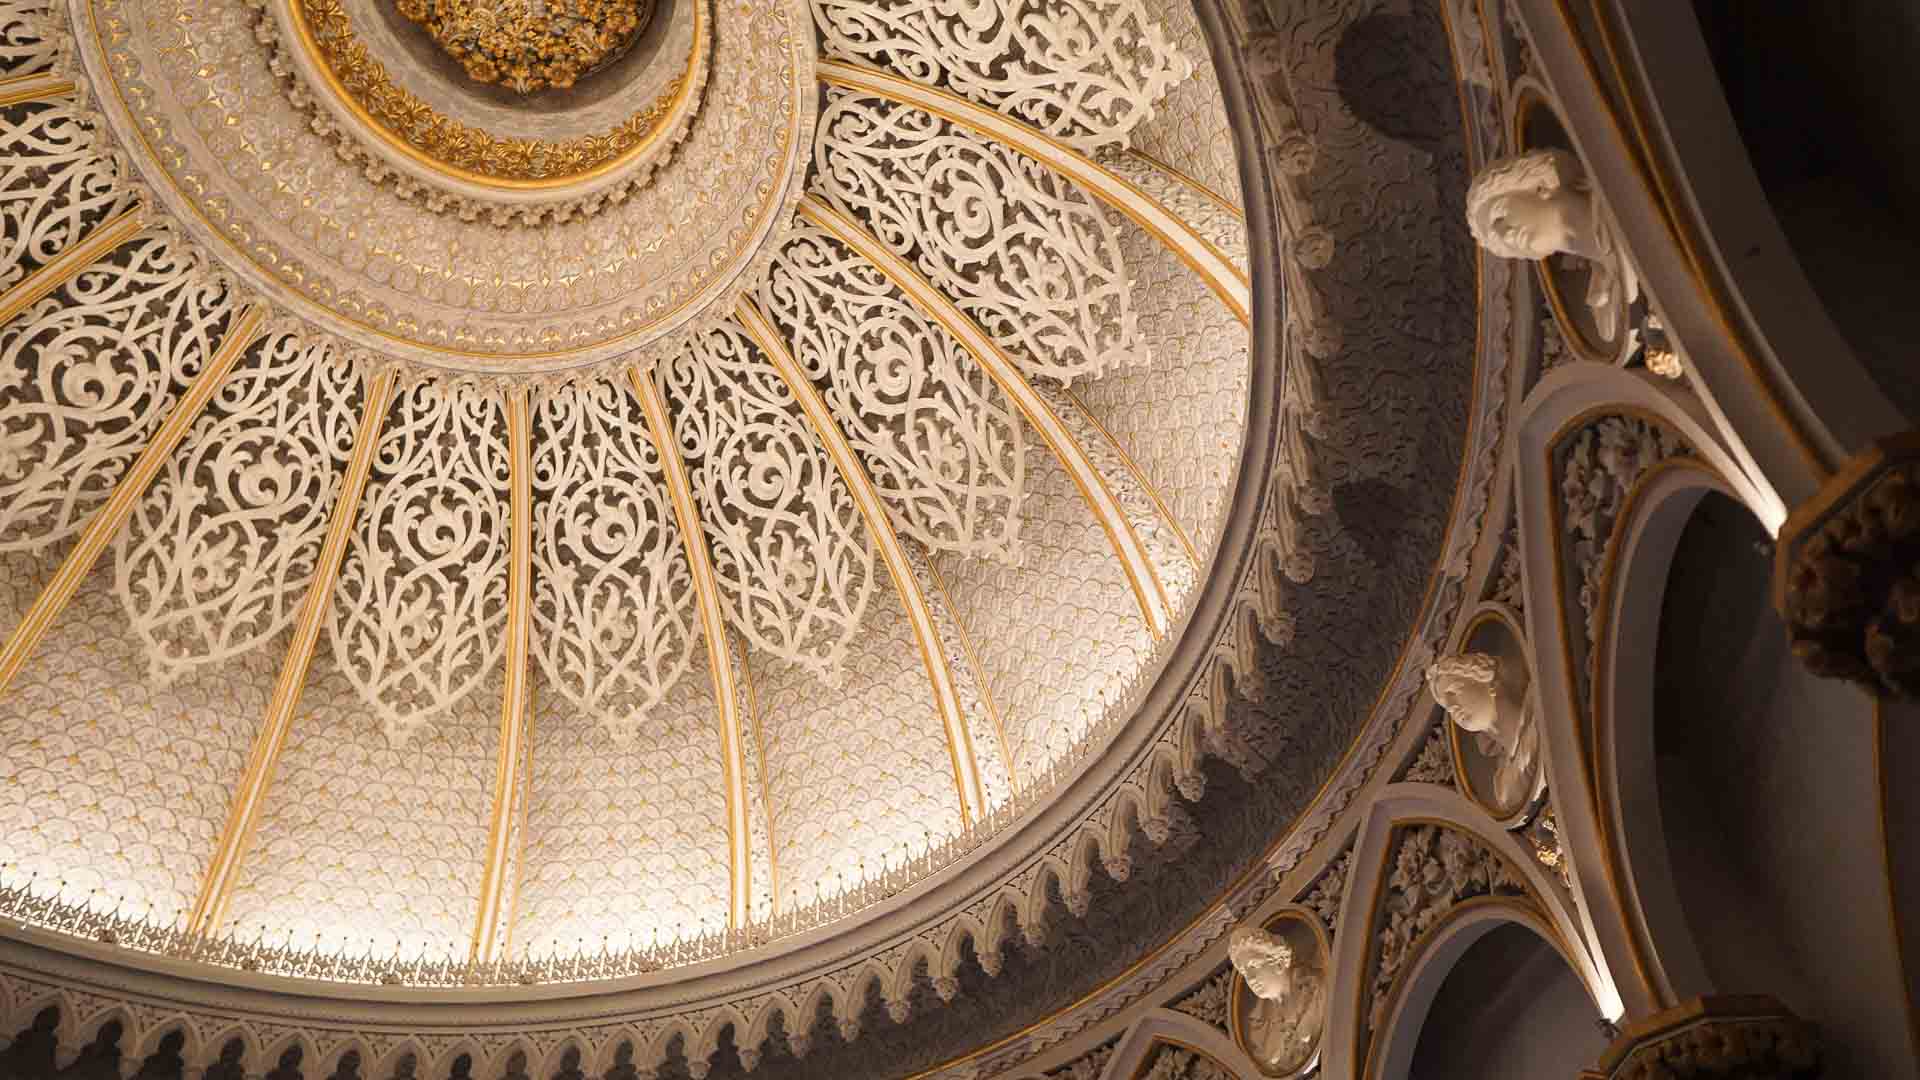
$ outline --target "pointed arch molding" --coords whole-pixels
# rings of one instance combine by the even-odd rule
[[[630,368],[630,383],[647,419],[649,435],[658,453],[692,576],[702,632],[709,661],[725,773],[730,893],[729,914],[731,928],[747,924],[750,895],[750,834],[739,688],[736,684],[731,645],[717,581],[700,514],[694,502],[687,469],[669,419],[666,404],[651,371]]]
[[[203,369],[174,404],[137,459],[126,470],[107,502],[96,511],[56,572],[0,651],[0,699],[4,695],[39,643],[159,473],[160,469],[249,347],[264,333],[267,312],[263,306],[254,302],[237,315]]]
[[[1166,635],[1171,621],[1170,607],[1146,548],[1134,530],[1125,511],[1080,442],[1042,394],[1022,375],[1008,356],[978,326],[920,274],[862,228],[814,196],[808,194],[799,205],[803,218],[827,231],[881,270],[917,307],[955,336],[993,377],[1055,453],[1063,467],[1073,479],[1111,541],[1155,639]]]
[[[368,382],[360,423],[313,574],[258,736],[230,807],[228,821],[219,839],[189,921],[190,930],[209,932],[222,921],[239,864],[250,841],[283,748],[331,605],[334,584],[349,541],[380,437],[393,397],[397,373],[388,369],[373,376]]]
[[[739,319],[793,393],[807,419],[850,490],[890,574],[914,632],[945,730],[963,822],[970,823],[985,810],[979,771],[949,657],[944,649],[926,596],[870,477],[833,417],[823,396],[797,363],[783,338],[752,301],[742,298],[737,311]]]
[[[1243,325],[1251,326],[1251,281],[1228,254],[1132,180],[1030,126],[954,94],[921,85],[881,71],[839,61],[821,61],[816,67],[821,82],[875,95],[928,112],[1004,144],[1040,162],[1079,185],[1156,236],[1204,280]]]

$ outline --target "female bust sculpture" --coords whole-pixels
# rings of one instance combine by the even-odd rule
[[[1324,972],[1311,961],[1297,956],[1293,948],[1270,932],[1252,927],[1236,928],[1229,940],[1229,959],[1256,999],[1246,1018],[1244,1031],[1247,1051],[1268,1068],[1292,1068],[1306,1063],[1319,1038],[1326,1012]]]
[[[1513,675],[1496,657],[1483,653],[1467,653],[1439,660],[1428,668],[1427,679],[1435,699],[1458,727],[1477,736],[1481,752],[1497,761],[1493,797],[1499,808],[1516,808],[1536,792],[1539,780],[1537,767],[1538,734],[1523,672]]]
[[[1602,340],[1616,341],[1627,324],[1628,310],[1639,294],[1637,276],[1617,241],[1578,158],[1563,149],[1538,149],[1489,163],[1474,179],[1466,197],[1468,224],[1477,242],[1488,252],[1501,258],[1541,260],[1558,253],[1584,259],[1591,269],[1586,299]]]

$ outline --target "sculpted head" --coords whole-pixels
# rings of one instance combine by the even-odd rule
[[[1577,158],[1562,149],[1541,149],[1491,162],[1474,178],[1466,197],[1468,224],[1476,241],[1489,252],[1502,258],[1541,259],[1560,251],[1586,255],[1591,248],[1591,211],[1584,183],[1584,170]]]
[[[1280,1000],[1291,991],[1294,979],[1292,949],[1284,942],[1265,930],[1252,927],[1242,927],[1234,931],[1229,940],[1229,956],[1233,966],[1256,996],[1265,1000]]]
[[[1493,729],[1497,720],[1496,690],[1499,668],[1497,659],[1485,653],[1466,653],[1441,659],[1427,668],[1427,681],[1437,703],[1441,705],[1453,722],[1463,729],[1472,732],[1485,732]]]

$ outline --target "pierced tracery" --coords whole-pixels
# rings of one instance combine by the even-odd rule
[[[812,0],[823,53],[834,58],[888,67],[908,78],[971,98],[1084,150],[1124,142],[1164,93],[1192,71],[1192,62],[1180,54],[1140,0],[971,0],[963,5],[936,0]]]
[[[1067,381],[1145,362],[1146,350],[1139,332],[1116,228],[1088,194],[1039,163],[915,107],[832,87],[818,127],[816,189],[829,203],[866,225],[872,233],[954,299],[1031,376]]]
[[[1011,554],[1016,542],[1026,466],[1025,426],[984,367],[947,333],[918,312],[875,267],[816,227],[804,225],[779,253],[760,289],[761,300],[807,375],[824,384],[824,396],[888,506],[898,531],[935,549],[980,554]]]

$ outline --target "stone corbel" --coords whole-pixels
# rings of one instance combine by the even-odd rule
[[[1769,996],[1729,996],[1697,998],[1627,1025],[1603,1055],[1598,1067],[1582,1071],[1578,1080],[1815,1080],[1823,1075],[1818,1031]]]
[[[1816,675],[1847,680],[1878,696],[1909,702],[1920,700],[1920,430],[1880,439],[1850,460],[1814,497],[1793,512],[1781,529],[1775,553],[1773,603],[1787,624],[1794,654]]]

